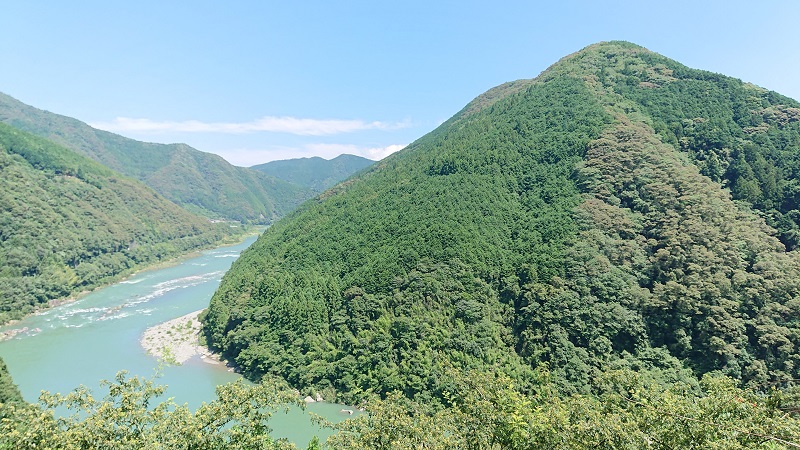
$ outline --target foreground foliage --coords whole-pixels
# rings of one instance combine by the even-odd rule
[[[122,371],[113,382],[106,382],[109,394],[97,400],[89,390],[81,388],[65,396],[43,392],[38,404],[0,404],[0,448],[17,450],[39,448],[78,449],[98,448],[111,449],[136,449],[149,448],[172,449],[270,449],[295,448],[290,444],[272,439],[267,423],[270,416],[291,404],[297,403],[296,396],[274,384],[249,386],[241,382],[220,386],[217,390],[217,399],[194,412],[169,400],[159,401],[166,388],[139,377],[128,378]],[[68,415],[63,415],[63,411],[56,412],[57,408],[69,410]]]
[[[527,394],[520,392],[508,377],[493,372],[471,371],[465,373],[451,369],[446,372],[449,388],[443,393],[447,404],[441,408],[409,399],[399,392],[390,393],[386,399],[370,403],[367,414],[331,426],[337,431],[324,444],[313,438],[308,448],[349,449],[576,449],[787,449],[800,447],[800,420],[785,411],[784,394],[774,389],[766,395],[738,388],[730,378],[706,376],[696,387],[680,383],[664,386],[629,370],[611,371],[602,375],[603,392],[595,396],[579,395],[561,396],[541,370],[535,390]],[[0,404],[0,448],[17,449],[49,448],[70,449],[106,448],[111,449],[292,449],[293,444],[270,438],[269,417],[298,402],[297,393],[280,384],[247,385],[241,382],[218,387],[218,398],[194,412],[163,398],[165,388],[139,378],[128,378],[121,372],[113,382],[107,382],[108,394],[99,400],[83,387],[65,396],[43,393],[38,404]]]
[[[705,376],[696,390],[680,383],[666,387],[653,383],[630,371],[614,371],[604,374],[605,391],[598,396],[573,395],[564,398],[544,384],[532,395],[521,394],[507,377],[484,372],[471,372],[462,377],[454,373],[452,389],[446,393],[448,408],[431,411],[429,405],[410,400],[396,393],[370,407],[370,414],[337,425],[339,432],[328,440],[328,448],[369,449],[591,449],[777,449],[800,448],[800,420],[781,409],[782,394],[775,390],[766,396],[737,388],[732,379]]]

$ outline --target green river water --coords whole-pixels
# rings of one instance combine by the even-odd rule
[[[121,282],[93,292],[75,302],[55,307],[11,325],[0,327],[0,332],[18,330],[14,337],[0,342],[0,355],[5,361],[13,378],[27,401],[36,402],[42,390],[66,394],[82,384],[97,394],[103,394],[99,380],[112,380],[118,371],[127,370],[129,374],[152,378],[159,367],[159,362],[140,347],[139,340],[146,328],[206,307],[225,272],[242,251],[255,241],[253,237],[238,245],[206,251],[199,256],[182,260],[173,266],[141,272]],[[166,397],[174,397],[174,402],[194,408],[215,399],[215,386],[237,380],[240,376],[221,365],[210,364],[196,358],[178,366],[164,366],[155,383],[168,386]],[[286,437],[303,449],[314,434],[323,439],[330,433],[311,424],[309,416],[297,408],[287,414],[277,413],[270,422],[274,437]],[[341,412],[342,405],[326,403],[311,403],[307,409],[333,422],[351,417]]]

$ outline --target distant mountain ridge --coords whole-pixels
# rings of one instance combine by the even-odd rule
[[[5,94],[0,93],[0,121],[63,145],[114,170],[140,180],[170,200],[194,212],[214,218],[221,218],[253,223],[268,224],[292,210],[300,203],[313,195],[310,190],[246,168],[233,166],[217,155],[199,151],[185,144],[165,144],[145,143],[93,128],[78,120],[31,107]]]
[[[302,158],[274,161],[268,163],[252,166],[250,168],[294,184],[306,187],[316,192],[321,192],[331,187],[355,173],[373,164],[374,161],[355,155],[343,154],[329,160],[324,159],[320,157]]]

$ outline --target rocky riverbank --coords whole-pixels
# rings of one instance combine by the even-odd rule
[[[197,316],[204,310],[199,310],[175,319],[157,325],[149,328],[145,331],[140,340],[141,346],[149,353],[168,364],[182,364],[192,358],[198,356],[208,363],[220,364],[219,358],[199,343],[199,337],[201,326]]]

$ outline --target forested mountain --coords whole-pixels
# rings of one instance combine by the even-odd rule
[[[535,79],[506,83],[480,96],[436,130],[312,201],[273,226],[237,260],[222,282],[204,319],[207,340],[253,379],[276,374],[302,390],[321,390],[350,402],[398,391],[423,403],[446,403],[454,388],[447,373],[496,369],[524,394],[537,386],[537,374],[546,366],[553,386],[563,395],[599,393],[607,372],[626,368],[661,386],[680,381],[692,391],[704,374],[727,375],[744,386],[762,387],[800,377],[800,255],[796,251],[800,210],[800,104],[794,100],[727,76],[696,70],[630,43],[615,42],[592,45],[558,62]]]
[[[353,174],[371,165],[374,161],[354,155],[342,154],[330,160],[326,160],[320,157],[302,158],[274,161],[268,163],[252,166],[251,169],[259,171],[280,179],[311,189],[316,192],[321,192],[344,180]]]
[[[23,316],[46,302],[92,288],[141,265],[173,257],[186,251],[218,242],[233,230],[226,224],[212,224],[207,218],[195,215],[169,201],[141,183],[118,173],[55,143],[0,123],[0,323]]]
[[[0,93],[0,120],[19,129],[44,137],[86,156],[116,171],[140,180],[168,199],[194,212],[213,218],[229,219],[246,222],[267,224],[284,215],[313,194],[309,190],[250,169],[233,166],[217,155],[199,151],[184,144],[165,144],[145,143],[93,128],[78,120],[34,108]]]

